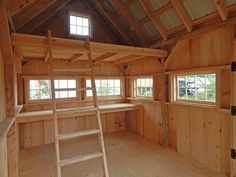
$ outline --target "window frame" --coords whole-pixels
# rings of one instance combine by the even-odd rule
[[[95,80],[114,80],[119,79],[120,81],[120,95],[114,95],[100,96],[96,96],[100,99],[105,99],[103,100],[110,99],[114,99],[119,98],[117,99],[124,98],[125,98],[125,90],[124,86],[125,88],[124,78],[123,78],[119,76],[102,76],[100,77],[95,77]],[[85,100],[90,100],[94,97],[92,96],[87,96],[87,91],[85,91]],[[85,88],[86,86],[86,81],[91,79],[89,78],[91,77],[85,77],[84,81],[85,83]]]
[[[134,98],[139,99],[147,99],[154,100],[154,76],[137,76],[139,77],[135,77],[133,83],[134,83],[133,92]],[[137,80],[140,79],[149,79],[147,78],[151,78],[153,83],[152,90],[152,96],[143,96],[137,95]]]
[[[174,99],[172,100],[176,103],[188,103],[198,105],[204,105],[217,106],[218,102],[218,89],[217,85],[218,81],[218,72],[216,71],[203,71],[201,72],[195,72],[181,73],[173,75],[173,79],[172,77],[174,87],[171,89],[173,89],[172,93],[174,93],[173,97]],[[215,74],[216,78],[215,87],[215,94],[216,92],[215,98],[215,102],[207,101],[190,100],[184,99],[179,99],[178,96],[178,82],[177,77],[180,76],[184,76],[201,75],[208,75],[211,74]]]
[[[24,77],[24,81],[25,89],[24,88],[25,94],[25,103],[28,104],[49,103],[47,102],[49,102],[53,99],[52,98],[48,99],[42,99],[34,100],[30,100],[30,83],[29,85],[30,80],[49,80],[51,85],[51,78],[48,76],[27,76],[29,77]],[[76,97],[70,98],[55,98],[56,102],[65,101],[75,101],[79,99],[79,95],[80,95],[78,90],[78,86],[79,80],[77,77],[73,76],[58,76],[54,77],[54,80],[76,80],[76,89],[72,89],[75,90],[76,90]],[[57,90],[56,88],[55,91]]]
[[[86,38],[88,35],[91,39],[93,36],[93,32],[92,17],[91,15],[84,13],[77,12],[73,11],[69,11],[68,14],[68,33],[70,37],[75,38]],[[73,34],[70,32],[71,27],[70,18],[72,16],[80,17],[85,18],[89,19],[88,20],[88,29],[89,35]]]
[[[74,97],[60,98],[56,98],[56,100],[73,100],[78,99],[79,94],[78,87],[78,79],[76,78],[70,77],[64,78],[66,77],[55,77],[54,79],[54,83],[55,85],[55,80],[68,80],[66,81],[71,80],[75,80],[75,88],[65,88],[61,89],[59,88],[55,88],[55,92],[57,91],[61,92],[59,91],[74,91],[76,92],[76,96]],[[56,92],[55,95],[56,97]]]

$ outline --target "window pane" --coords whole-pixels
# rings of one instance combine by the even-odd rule
[[[141,96],[152,97],[153,95],[153,79],[151,78],[140,78],[142,79],[137,79],[137,80],[136,84],[137,82],[136,88],[137,86],[137,96]]]
[[[76,17],[74,16],[70,16],[70,24],[72,25],[76,25]]]
[[[86,87],[91,88],[91,80],[86,80]]]
[[[186,100],[201,101],[215,102],[216,100],[216,74],[198,74],[200,75],[181,76],[177,76],[178,88],[178,99]]]
[[[83,26],[85,27],[89,27],[89,22],[87,18],[83,18]]]
[[[73,98],[76,97],[76,91],[68,91],[68,96],[69,98]]]
[[[79,35],[83,35],[83,28],[79,26],[77,26],[77,34]]]
[[[60,91],[59,94],[60,96],[58,97],[63,98],[67,98],[68,96],[67,95],[67,91]]]
[[[51,90],[50,81],[48,80],[30,80],[29,83],[29,88],[30,86],[29,93],[29,99],[32,100],[46,99],[50,99],[51,97]]]
[[[68,88],[76,88],[76,80],[68,80]]]
[[[70,25],[70,34],[76,34],[76,26],[72,25]]]
[[[77,25],[82,27],[83,25],[83,21],[82,17],[77,17]]]
[[[186,86],[186,77],[184,76],[179,76],[177,77],[178,87],[185,88]]]
[[[83,27],[83,35],[86,35],[84,36],[89,35],[89,29],[85,27]]]
[[[68,80],[59,80],[59,88],[64,89],[64,88],[68,88],[67,81]]]
[[[95,80],[97,95],[100,96],[107,96],[120,95],[120,89],[121,91],[120,84],[121,81],[117,79],[115,80],[111,79],[107,80],[103,79],[102,80],[98,79]],[[92,96],[92,92],[91,91],[87,91],[86,94],[88,96]],[[87,88],[90,83],[90,80],[86,80],[86,86]]]

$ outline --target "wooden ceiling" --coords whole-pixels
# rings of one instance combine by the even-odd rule
[[[235,16],[236,6],[236,0],[197,0],[204,3],[189,10],[186,5],[192,5],[197,1],[189,0],[110,0],[88,0],[91,5],[100,13],[102,17],[116,29],[127,43],[127,45],[142,46],[156,48],[160,48],[165,45],[169,45],[169,41],[174,41],[181,37],[199,29],[206,24],[215,21],[215,23],[224,22]],[[37,28],[50,17],[54,15],[72,0],[4,0],[10,16],[17,32],[24,33],[30,33]],[[191,10],[200,13],[204,13],[203,9],[211,8],[213,7],[200,7],[200,5],[204,6],[206,2],[211,3],[214,8],[211,12],[194,19],[191,16]],[[137,5],[140,6],[137,10],[136,15],[130,9]],[[128,23],[128,27],[125,27],[120,19],[121,17]],[[138,20],[136,16],[143,13],[144,15]],[[160,6],[158,8],[154,7],[154,2]],[[173,23],[169,28],[168,23]],[[146,33],[144,27],[150,25],[146,28]],[[149,32],[153,34],[146,34]]]

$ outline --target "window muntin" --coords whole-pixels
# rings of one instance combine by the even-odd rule
[[[177,76],[177,100],[186,101],[208,102],[216,103],[216,74],[214,73],[210,73],[212,74],[203,74],[191,75],[181,76]]]
[[[58,98],[76,98],[76,80],[54,80],[55,88],[55,97]]]
[[[119,79],[97,79],[95,80],[96,86],[97,96],[120,96],[121,94],[121,80]],[[87,79],[86,82],[86,86],[87,88],[91,88],[91,80]],[[87,90],[86,92],[86,96],[89,97],[93,96],[92,95],[92,90]]]
[[[70,34],[73,35],[87,36],[91,36],[91,20],[89,16],[80,15],[70,14]]]
[[[136,79],[136,96],[141,97],[153,97],[153,78],[140,78]]]
[[[50,80],[29,80],[29,100],[40,100],[51,99],[51,85]]]

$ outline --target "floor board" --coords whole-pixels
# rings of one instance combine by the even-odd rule
[[[154,142],[128,131],[119,132],[110,134],[105,136],[110,177],[226,177],[218,173],[207,168],[201,164],[186,158],[180,154],[175,152],[170,149],[164,149]],[[53,144],[49,144],[23,150],[20,151],[19,164],[19,177],[55,177],[55,172],[54,168],[55,160],[55,153]],[[97,137],[89,137],[78,140],[73,140],[61,143],[62,158],[65,158],[80,154],[84,154],[98,150],[99,150],[99,143],[96,141]],[[63,177],[97,177],[102,176],[102,172],[101,159],[97,159],[65,167],[62,168]]]

